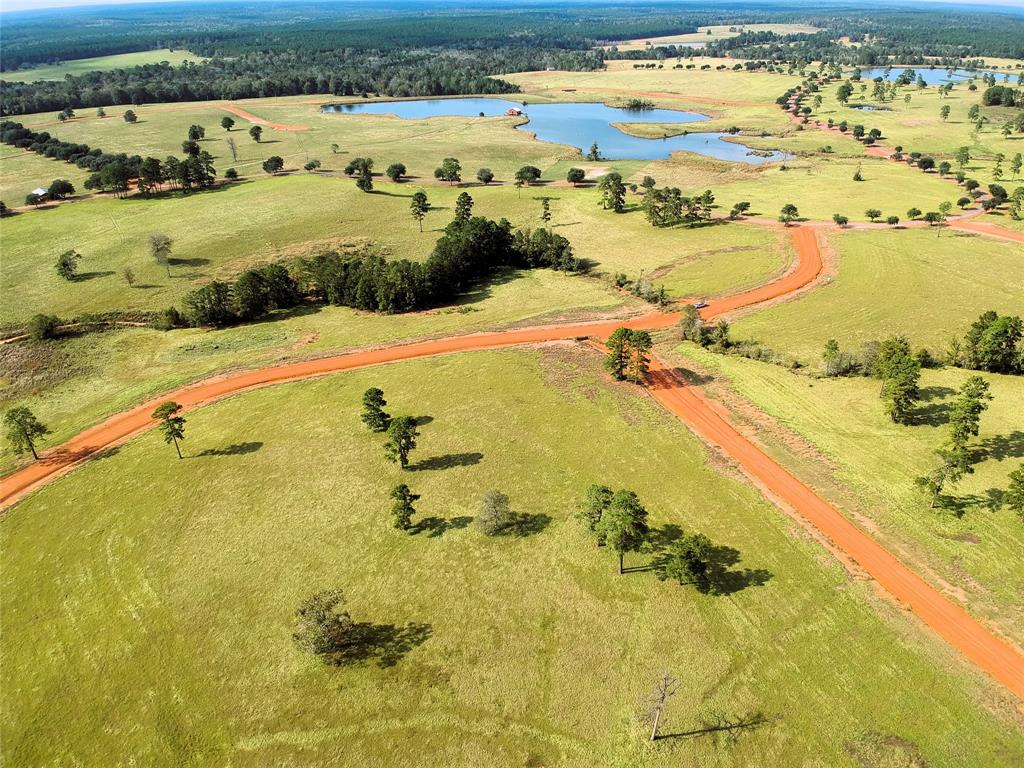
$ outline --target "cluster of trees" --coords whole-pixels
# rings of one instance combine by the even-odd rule
[[[989,309],[972,324],[963,338],[955,337],[950,340],[946,361],[953,366],[1006,374],[1024,374],[1024,324],[1019,316],[1001,315]]]
[[[620,327],[611,334],[606,343],[607,353],[605,360],[605,367],[616,380],[627,380],[636,384],[643,384],[649,371],[650,357],[653,341],[650,332]]]
[[[1013,107],[1017,106],[1024,107],[1024,90],[1003,85],[992,85],[985,90],[982,95],[982,104],[986,106],[1002,106]]]
[[[727,351],[732,343],[729,337],[730,326],[726,320],[721,319],[713,325],[706,324],[700,315],[698,307],[691,305],[685,305],[681,311],[681,316],[678,326],[682,340],[694,342],[705,348],[715,347],[717,351]]]
[[[835,339],[827,340],[822,357],[822,374],[829,377],[856,375],[870,376],[881,380],[880,396],[891,419],[898,423],[908,423],[920,396],[919,385],[921,367],[935,365],[932,355],[924,348],[912,352],[910,343],[905,337],[896,335],[881,342],[871,340],[863,345],[858,355],[842,350]]]
[[[645,190],[641,206],[648,221],[655,227],[664,227],[685,224],[691,227],[711,220],[715,196],[709,189],[693,197],[684,196],[678,188],[658,188],[653,185],[654,180],[647,177],[644,181]]]
[[[233,285],[217,280],[187,294],[183,301],[186,319],[195,326],[221,326],[258,317],[270,310],[295,306],[304,294],[331,304],[391,314],[421,309],[450,301],[476,281],[486,277],[501,267],[548,268],[574,272],[582,268],[566,238],[544,229],[513,232],[508,221],[495,222],[482,217],[457,218],[447,226],[426,263],[387,259],[374,255],[347,256],[332,250],[295,263],[293,274],[279,264],[244,272]]]

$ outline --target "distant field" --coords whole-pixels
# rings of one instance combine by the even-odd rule
[[[187,51],[178,50],[160,49],[90,58],[71,60],[54,65],[49,65],[0,73],[0,79],[12,82],[34,82],[46,80],[63,80],[66,75],[79,75],[93,71],[106,71],[148,64],[167,62],[172,65],[179,65],[186,61],[198,62],[205,61],[204,57],[198,56]]]
[[[179,300],[185,292],[215,277],[231,277],[250,264],[290,258],[342,243],[396,258],[425,259],[442,229],[450,220],[459,189],[437,184],[425,188],[433,205],[422,234],[409,213],[409,197],[421,187],[412,182],[398,185],[378,182],[375,194],[360,193],[349,178],[300,173],[227,186],[215,191],[152,200],[99,198],[6,218],[0,225],[5,247],[0,273],[5,286],[21,298],[0,308],[0,325],[22,322],[32,314],[44,311],[64,316],[113,309],[160,309]],[[691,261],[685,291],[720,292],[728,289],[734,276],[746,283],[780,270],[788,257],[778,253],[775,235],[736,223],[697,230],[652,228],[639,211],[621,215],[602,210],[596,190],[541,186],[524,189],[469,187],[477,214],[508,219],[517,227],[540,227],[540,196],[550,196],[554,229],[568,238],[579,255],[591,260],[601,272],[624,272],[631,278]],[[147,243],[150,232],[162,231],[175,241],[171,276],[149,257]],[[53,266],[59,253],[72,248],[82,253],[82,279],[71,283],[59,277]],[[736,276],[737,263],[726,264],[715,255],[741,245],[751,257]],[[130,289],[120,276],[130,266],[139,285]],[[630,194],[630,203],[637,204],[640,197]]]
[[[844,348],[858,349],[863,342],[899,333],[909,336],[915,347],[925,346],[939,354],[952,334],[963,334],[970,323],[989,308],[1003,313],[1024,314],[1024,270],[1020,269],[1022,248],[1013,244],[960,232],[921,229],[898,231],[848,231],[829,238],[838,255],[838,274],[830,283],[801,298],[736,320],[734,328],[738,337],[754,338],[769,346],[794,355],[808,363],[817,364],[826,340],[835,337]]]
[[[83,184],[90,173],[71,164],[47,158],[27,150],[21,150],[6,144],[0,144],[0,198],[9,207],[16,207],[24,205],[26,196],[35,188],[48,188],[54,179],[66,179],[72,182],[79,194],[85,192]]]
[[[699,27],[697,32],[636,39],[611,43],[603,47],[614,47],[622,51],[642,50],[648,47],[674,45],[698,46],[708,42],[734,37],[744,32],[772,32],[780,35],[806,33],[810,34],[820,31],[817,27],[800,24],[766,24],[716,25]]]
[[[1024,182],[1024,177],[1014,178],[1009,168],[1010,160],[1014,154],[1024,152],[1024,135],[1017,133],[1005,138],[1001,132],[1004,124],[1013,120],[1019,110],[1001,107],[983,107],[980,112],[989,120],[979,132],[968,118],[968,112],[972,106],[980,103],[984,83],[974,92],[969,91],[966,84],[957,84],[949,96],[941,98],[937,88],[918,89],[912,86],[903,89],[897,99],[880,104],[871,99],[871,83],[863,94],[855,83],[855,91],[847,106],[839,105],[834,96],[839,84],[832,84],[822,88],[823,104],[812,116],[823,121],[831,118],[836,123],[846,120],[850,126],[861,124],[867,129],[877,128],[883,132],[883,143],[888,147],[902,146],[906,152],[917,151],[934,158],[937,163],[946,160],[952,164],[954,173],[959,168],[955,159],[957,148],[964,146],[969,148],[972,159],[964,169],[968,176],[986,185],[994,181],[992,174],[997,153],[1004,155],[1002,184],[1010,189]],[[947,120],[942,120],[940,112],[947,105],[952,112]],[[828,135],[828,140],[834,144],[850,140]],[[876,106],[876,110],[855,109],[854,105]],[[910,95],[910,104],[904,101],[905,95]]]
[[[311,764],[407,766],[411,763],[458,766],[563,765],[661,766],[679,759],[702,765],[844,765],[1015,766],[1024,754],[1013,711],[952,652],[843,569],[750,486],[710,470],[706,450],[681,425],[633,387],[610,385],[594,354],[561,345],[537,351],[484,352],[407,363],[255,391],[189,414],[183,462],[152,431],[31,496],[0,521],[5,645],[1,731],[7,761],[28,766],[46,762],[179,764]],[[660,530],[700,530],[737,553],[727,595],[706,597],[643,572],[616,575],[613,555],[596,548],[571,517],[585,487],[594,480],[636,489]],[[372,622],[384,639],[414,624],[416,641],[392,644],[395,660],[328,667],[297,651],[290,639],[292,612],[312,591],[341,587],[356,621]],[[359,396],[370,385],[384,388],[392,411],[423,417],[415,471],[402,473],[382,460],[379,437],[368,433],[358,419]],[[665,669],[683,682],[663,721],[664,734],[684,734],[724,723],[745,723],[724,739],[714,731],[649,744],[636,718],[640,701]],[[538,521],[531,536],[483,538],[470,521],[488,487],[508,493],[513,509]],[[435,521],[415,536],[390,528],[387,489],[403,480],[421,495],[418,517]],[[63,704],[61,717],[43,717],[57,697]],[[643,566],[651,557],[632,555],[626,564]]]
[[[1018,643],[1024,643],[1024,525],[1010,509],[992,505],[1009,483],[1007,475],[1024,461],[1024,377],[987,375],[993,399],[981,420],[980,459],[973,472],[948,494],[951,499],[947,507],[932,509],[912,481],[935,465],[934,451],[947,435],[947,410],[969,372],[955,369],[924,370],[921,384],[924,401],[919,407],[923,421],[910,427],[893,424],[883,412],[878,395],[878,380],[857,377],[845,379],[814,379],[771,365],[699,352],[690,344],[681,350],[707,367],[723,374],[743,396],[818,447],[825,456],[821,459],[808,455],[789,455],[790,463],[803,478],[835,500],[846,513],[864,516],[883,541],[918,564],[917,571],[934,575],[933,583],[948,583],[975,614],[995,624]]]

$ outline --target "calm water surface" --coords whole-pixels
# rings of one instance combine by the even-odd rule
[[[776,152],[767,157],[748,154],[749,148],[741,144],[723,140],[728,134],[713,132],[696,132],[664,139],[649,139],[630,136],[612,126],[614,122],[695,124],[688,130],[699,131],[699,124],[710,119],[697,113],[662,109],[631,111],[595,103],[527,104],[500,99],[481,98],[461,98],[457,99],[426,99],[403,101],[363,103],[325,106],[324,110],[345,114],[386,114],[408,119],[419,119],[443,116],[477,117],[482,113],[487,117],[504,115],[509,108],[521,109],[529,121],[518,128],[534,133],[539,140],[576,147],[586,152],[595,141],[603,157],[614,159],[658,160],[668,158],[673,151],[688,151],[718,159],[753,164],[785,159],[786,155]]]

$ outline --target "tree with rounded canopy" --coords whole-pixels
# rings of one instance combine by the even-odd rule
[[[354,624],[348,612],[344,610],[345,602],[344,594],[340,589],[319,591],[305,601],[296,611],[292,638],[296,645],[306,652],[321,656],[337,651],[350,643]]]
[[[620,575],[624,572],[624,553],[639,551],[646,539],[649,529],[647,523],[647,512],[640,502],[635,492],[623,488],[614,494],[608,507],[595,527],[595,531],[618,556],[619,560],[618,571]]]
[[[226,116],[221,119],[220,126],[226,131],[230,132],[235,124],[235,121],[230,116]]]
[[[130,124],[136,123],[138,118],[136,114],[133,110],[129,109],[123,113],[123,117],[124,121]]]
[[[390,496],[393,501],[392,508],[392,516],[394,527],[401,530],[409,529],[412,517],[415,513],[414,502],[421,497],[417,494],[412,493],[408,485],[403,483],[392,488]]]
[[[7,439],[16,454],[22,454],[28,452],[32,454],[34,461],[39,459],[35,443],[43,436],[50,432],[49,428],[39,420],[27,406],[17,406],[7,411],[4,416],[4,423]]]
[[[448,157],[444,159],[439,167],[435,169],[434,174],[435,178],[446,181],[451,185],[461,181],[461,163],[455,158]]]
[[[255,142],[260,143],[261,141],[263,130],[262,126],[258,125],[254,125],[250,127],[248,132],[251,137]]]
[[[566,180],[575,187],[584,181],[586,176],[585,171],[582,169],[573,167],[569,169],[567,173]]]
[[[605,209],[611,209],[617,213],[621,213],[625,211],[625,195],[626,189],[620,174],[616,172],[611,172],[603,175],[597,185],[602,197],[602,204]]]
[[[847,216],[837,213],[832,216],[832,218],[835,224],[841,227],[845,228],[849,223],[849,219]]]
[[[165,267],[169,278],[170,276],[170,261],[173,242],[171,238],[163,233],[156,232],[149,235],[148,242],[150,254],[156,263]]]
[[[188,138],[190,141],[197,142],[201,140],[205,137],[205,130],[202,126],[193,124],[188,130]]]
[[[183,458],[180,450],[179,441],[184,439],[185,418],[179,415],[183,407],[174,401],[168,401],[157,407],[152,414],[152,418],[159,421],[159,428],[164,438],[165,443],[173,443],[179,459]]]
[[[711,567],[713,544],[705,534],[695,533],[684,536],[673,543],[659,569],[659,577],[666,579],[675,579],[680,585],[693,584],[703,591],[707,586],[707,577]]]
[[[391,163],[385,171],[385,175],[393,182],[397,183],[406,175],[407,171],[406,166],[402,163]]]
[[[911,207],[907,212],[907,217],[912,221],[917,219],[922,216],[922,211],[915,207]]]
[[[274,155],[269,157],[262,163],[262,167],[265,172],[272,175],[275,175],[283,169],[284,165],[283,157]]]
[[[411,215],[416,219],[419,224],[420,233],[423,231],[423,221],[430,207],[426,193],[422,191],[418,191],[412,195],[410,206]]]
[[[387,430],[387,440],[384,447],[385,455],[388,460],[399,464],[403,470],[407,468],[409,463],[409,454],[416,446],[416,439],[419,435],[415,419],[409,416],[401,416],[393,419]]]
[[[517,170],[515,174],[516,181],[522,182],[525,186],[529,186],[540,179],[542,173],[539,168],[530,165],[526,165]]]
[[[797,206],[791,203],[787,203],[781,208],[779,219],[785,226],[789,226],[792,222],[798,218],[799,214]]]
[[[362,396],[363,413],[360,418],[372,432],[381,433],[388,431],[391,421],[391,416],[383,409],[387,404],[382,390],[376,387],[370,387]]]
[[[50,185],[47,191],[47,195],[52,199],[59,200],[64,199],[69,195],[75,194],[75,188],[70,181],[63,179],[55,179]]]
[[[487,186],[494,178],[494,174],[489,168],[483,167],[477,170],[476,176],[477,180]]]
[[[879,209],[868,209],[864,214],[869,218],[871,222],[875,222],[879,218],[881,217],[882,213]]]
[[[314,172],[318,170],[321,166],[321,162],[317,159],[311,159],[304,164],[303,169],[309,172]]]
[[[887,217],[886,221],[889,226],[894,227],[898,226],[900,222],[900,218],[894,215],[890,215],[892,216]]]

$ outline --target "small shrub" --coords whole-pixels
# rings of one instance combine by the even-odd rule
[[[27,328],[28,338],[33,341],[40,341],[58,338],[58,327],[62,321],[56,316],[41,314],[36,314],[28,321]]]

